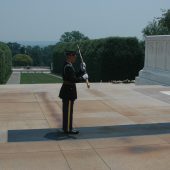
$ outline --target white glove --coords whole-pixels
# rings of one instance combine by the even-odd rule
[[[88,74],[86,73],[82,76],[84,80],[87,80],[88,78]]]

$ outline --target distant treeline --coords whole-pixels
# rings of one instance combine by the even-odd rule
[[[89,40],[71,43],[61,43],[56,45],[54,49],[53,58],[53,72],[58,74],[62,74],[62,65],[65,59],[64,54],[64,50],[77,50],[76,44],[79,43],[84,60],[87,66],[87,70],[91,81],[97,82],[101,80],[105,82],[113,80],[126,80],[124,79],[134,80],[138,73],[143,67],[144,63],[144,43],[139,41],[137,38],[130,37],[126,38],[116,37],[112,37],[114,38],[109,38],[93,40]],[[79,58],[75,65],[77,66],[80,61]]]
[[[12,55],[13,57],[18,54],[22,54],[29,55],[32,59],[33,60],[32,65],[35,66],[50,66],[52,61],[53,50],[53,46],[51,45],[50,45],[46,47],[41,48],[40,46],[23,46],[17,43],[14,43],[11,42],[7,43],[12,52]]]
[[[0,84],[5,84],[9,77],[11,73],[12,65],[12,56],[10,48],[4,43],[0,42]]]

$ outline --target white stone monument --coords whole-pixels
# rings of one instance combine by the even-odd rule
[[[163,85],[170,86],[170,35],[161,35],[159,36],[150,36],[146,37],[145,44],[145,62],[143,70],[142,69],[139,73],[139,77],[136,78],[136,84],[139,85]]]

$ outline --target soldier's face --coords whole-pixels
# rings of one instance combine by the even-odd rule
[[[77,59],[76,55],[72,55],[70,56],[71,62],[71,63],[75,63],[76,61],[76,57]]]

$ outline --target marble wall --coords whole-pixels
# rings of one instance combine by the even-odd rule
[[[158,36],[150,36],[146,37],[145,43],[146,47],[145,52],[145,64],[143,70],[142,69],[139,73],[139,77],[136,78],[136,83],[137,85],[144,84],[153,84],[170,85],[170,36],[168,35],[160,35]]]

